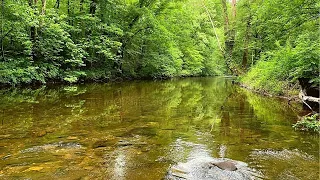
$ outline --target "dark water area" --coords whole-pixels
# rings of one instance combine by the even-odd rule
[[[191,78],[161,81],[147,81],[50,87],[45,87],[37,89],[22,89],[0,90],[0,179],[84,179],[151,180],[162,179],[171,165],[181,162],[185,162],[198,154],[205,153],[214,158],[226,158],[243,162],[263,175],[263,179],[319,179],[319,135],[297,132],[291,126],[297,119],[299,105],[289,106],[286,101],[257,95],[232,84],[230,78],[216,77],[218,78]]]

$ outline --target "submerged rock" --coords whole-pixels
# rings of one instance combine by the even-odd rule
[[[224,158],[225,152],[227,147],[222,145],[221,144],[220,149],[219,156],[222,158],[213,158],[211,155],[211,151],[203,144],[198,144],[191,142],[185,141],[182,139],[178,139],[172,143],[171,148],[166,156],[168,158],[172,159],[174,163],[169,169],[165,177],[166,180],[185,180],[183,179],[192,180],[249,180],[262,179],[263,175],[258,171],[254,169],[249,167],[246,163],[226,158]]]
[[[239,161],[235,161],[230,159],[222,158],[205,158],[199,157],[201,158],[196,158],[189,161],[185,163],[179,163],[175,165],[171,166],[165,178],[167,180],[181,180],[185,179],[190,180],[247,180],[261,179],[262,175],[255,170],[248,167],[246,163]]]
[[[78,143],[74,142],[58,142],[56,143],[52,143],[38,146],[34,146],[30,148],[25,149],[20,151],[20,153],[29,153],[45,151],[49,151],[63,149],[78,149],[83,147]]]
[[[99,140],[93,143],[92,147],[93,149],[101,147],[105,147],[112,146],[116,143],[116,140],[112,140],[114,139],[110,140]]]
[[[215,162],[217,163],[213,162],[209,163],[214,166],[216,166],[221,169],[224,170],[234,171],[238,169],[237,168],[234,163],[233,163],[229,161],[225,161],[221,162]]]

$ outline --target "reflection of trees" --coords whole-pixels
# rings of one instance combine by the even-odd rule
[[[223,133],[224,136],[229,136],[230,134],[230,119],[229,112],[225,111],[223,113],[222,111],[221,122],[221,130],[224,131],[220,133]]]
[[[82,85],[78,86],[64,86],[52,88],[28,89],[14,89],[5,93],[0,97],[3,103],[0,106],[5,125],[11,121],[20,125],[22,130],[26,128],[26,120],[28,119],[31,128],[36,128],[33,126],[49,126],[67,128],[66,124],[72,125],[74,122],[77,128],[84,128],[89,125],[86,121],[90,121],[91,128],[116,126],[119,128],[124,128],[132,126],[132,122],[142,125],[148,122],[157,122],[162,129],[184,128],[188,125],[195,124],[198,126],[206,126],[210,127],[208,123],[198,123],[204,120],[216,117],[223,100],[230,93],[223,88],[225,80],[217,78],[213,81],[209,78],[200,79],[192,78],[190,79],[155,82],[128,83],[130,82],[118,84],[94,84],[86,86]],[[19,117],[15,116],[20,113]],[[33,125],[30,124],[37,123]]]
[[[27,89],[22,90],[14,89],[0,95],[1,102],[0,106],[1,112],[0,117],[3,121],[0,135],[11,135],[12,139],[5,139],[2,145],[7,145],[7,151],[13,149],[17,151],[26,146],[30,146],[36,143],[41,144],[59,141],[68,141],[67,137],[76,138],[79,143],[90,149],[93,143],[100,140],[116,142],[120,139],[128,139],[136,137],[141,137],[150,144],[157,146],[148,151],[145,161],[149,163],[155,162],[159,155],[166,154],[166,147],[179,138],[196,143],[202,141],[219,156],[219,152],[222,148],[225,157],[233,158],[235,155],[237,160],[244,160],[252,149],[270,145],[272,141],[280,142],[271,144],[273,148],[280,148],[284,145],[301,147],[299,140],[293,141],[290,137],[299,135],[292,131],[290,126],[278,126],[292,122],[290,112],[281,102],[247,93],[231,85],[230,81],[223,78],[189,78],[177,80],[155,82],[151,81],[135,82],[127,82],[111,84],[94,84],[74,86],[67,86],[36,89],[35,90]],[[34,131],[40,131],[39,138],[33,135]],[[301,141],[309,141],[302,137]],[[315,147],[305,146],[306,149]],[[145,166],[147,172],[150,168]],[[289,141],[284,143],[283,139]],[[48,134],[43,134],[43,130]],[[129,157],[129,153],[125,155]]]
[[[215,126],[211,132],[214,136],[214,139],[221,145],[223,144],[228,150],[226,156],[231,158],[234,157],[239,159],[237,160],[243,160],[250,154],[248,154],[252,149],[267,148],[275,149],[288,148],[293,148],[306,149],[306,152],[312,152],[313,147],[301,145],[301,141],[311,143],[320,144],[312,140],[310,136],[302,136],[302,137],[292,130],[291,125],[294,120],[295,120],[296,116],[288,106],[286,102],[282,102],[276,99],[260,96],[241,89],[236,89],[234,93],[226,100],[220,114],[221,119],[220,126]],[[216,146],[211,148],[216,150],[216,156],[219,150]],[[295,139],[292,137],[298,137],[302,139]]]
[[[278,124],[291,125],[296,119],[295,114],[286,102],[273,98],[268,98],[251,93],[243,89],[242,93],[246,95],[248,103],[251,105],[254,110],[257,117],[264,120],[266,124]]]
[[[94,136],[103,137],[106,132],[117,135],[126,134],[127,130],[133,133],[147,134],[152,132],[153,136],[159,136],[162,144],[176,136],[193,136],[194,129],[189,128],[193,126],[200,128],[204,127],[210,130],[210,123],[205,120],[217,118],[217,113],[223,101],[228,95],[230,90],[223,89],[225,79],[219,78],[214,80],[207,78],[202,79],[192,78],[189,79],[154,82],[127,82],[116,84],[97,84],[73,86],[65,86],[34,89],[13,89],[2,94],[0,107],[3,113],[0,116],[3,121],[2,130],[2,134],[15,134],[15,136],[31,138],[25,140],[31,142],[34,134],[41,130],[41,136],[48,132],[43,141],[55,141],[56,137],[64,137],[69,136],[66,134],[90,133]]]

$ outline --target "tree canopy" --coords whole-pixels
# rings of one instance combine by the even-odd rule
[[[244,81],[254,87],[268,89],[277,93],[281,93],[281,89],[300,78],[309,78],[316,86],[319,82],[319,46],[318,39],[319,11],[320,3],[314,0],[229,0],[76,0],[1,0],[0,69],[0,84],[15,85],[19,84],[44,83],[52,81],[63,81],[71,83],[89,80],[107,80],[121,78],[164,78],[180,76],[207,76],[228,74],[242,75]]]

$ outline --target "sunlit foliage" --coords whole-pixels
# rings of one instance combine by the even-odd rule
[[[216,50],[215,39],[208,21],[200,2],[192,0],[183,1],[165,0],[151,0],[147,1],[141,0],[126,1],[118,0],[107,1],[85,0],[57,0],[23,1],[3,0],[1,6],[1,36],[0,83],[14,85],[18,84],[45,83],[49,81],[63,81],[72,83],[82,80],[106,80],[131,77],[136,78],[164,78],[178,76],[216,75],[224,73],[224,63],[221,56]]]

